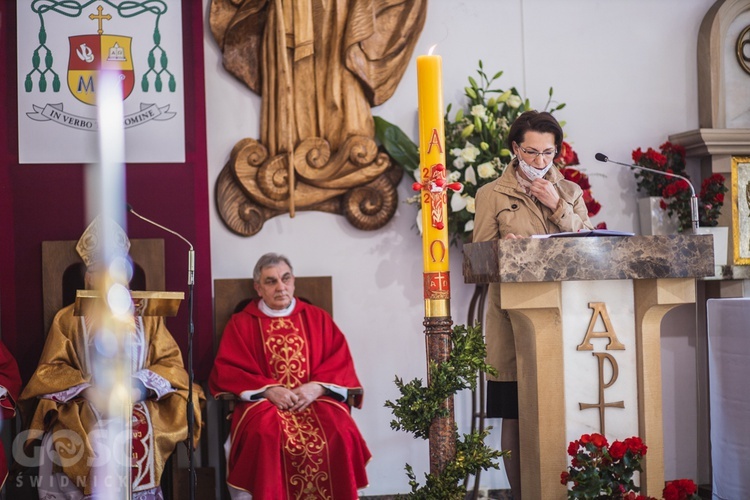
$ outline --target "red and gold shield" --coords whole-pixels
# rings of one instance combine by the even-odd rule
[[[134,87],[135,78],[131,53],[131,37],[115,35],[78,35],[69,37],[70,48],[68,72],[68,86],[72,94],[80,101],[90,105],[96,105],[96,93],[99,75],[105,72],[115,72],[122,84],[123,100],[130,95]]]

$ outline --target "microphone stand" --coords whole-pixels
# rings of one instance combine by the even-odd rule
[[[197,479],[196,472],[194,466],[194,447],[193,438],[195,417],[193,403],[193,383],[194,379],[193,358],[192,350],[194,329],[193,312],[194,285],[195,265],[195,253],[193,245],[188,240],[178,233],[155,222],[135,212],[131,205],[127,203],[127,211],[140,219],[176,236],[188,244],[189,248],[188,255],[188,303],[189,319],[188,332],[187,371],[189,376],[188,385],[187,410],[188,438],[188,463],[189,485],[189,500],[195,500],[195,491]]]
[[[694,187],[688,178],[677,174],[665,172],[634,164],[627,164],[611,160],[605,155],[601,153],[597,153],[595,157],[598,161],[605,162],[609,162],[632,169],[630,170],[638,169],[669,177],[674,177],[682,179],[686,181],[691,191],[691,197],[690,201],[691,211],[692,233],[697,235],[699,226],[699,217],[698,202]]]

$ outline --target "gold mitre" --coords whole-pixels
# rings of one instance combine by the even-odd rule
[[[95,218],[86,229],[76,245],[76,250],[87,267],[97,262],[101,259],[104,246],[104,237],[111,237],[115,252],[127,255],[130,246],[130,242],[124,230],[112,219],[105,218],[100,215]]]

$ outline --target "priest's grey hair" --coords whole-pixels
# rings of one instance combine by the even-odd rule
[[[279,264],[284,263],[289,267],[293,275],[293,268],[288,258],[284,255],[273,253],[266,253],[258,260],[254,268],[253,275],[254,282],[259,282],[263,269],[279,265]]]

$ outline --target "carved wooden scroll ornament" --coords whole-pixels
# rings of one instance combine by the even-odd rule
[[[375,144],[373,119],[370,108],[383,103],[392,95],[405,71],[425,19],[426,0],[211,0],[210,27],[222,50],[224,67],[261,96],[261,135],[259,139],[243,139],[236,144],[216,183],[216,198],[220,214],[229,228],[240,235],[254,235],[270,217],[299,210],[315,210],[342,214],[357,228],[367,230],[380,228],[392,218],[397,205],[396,186],[401,178],[401,169]]]

